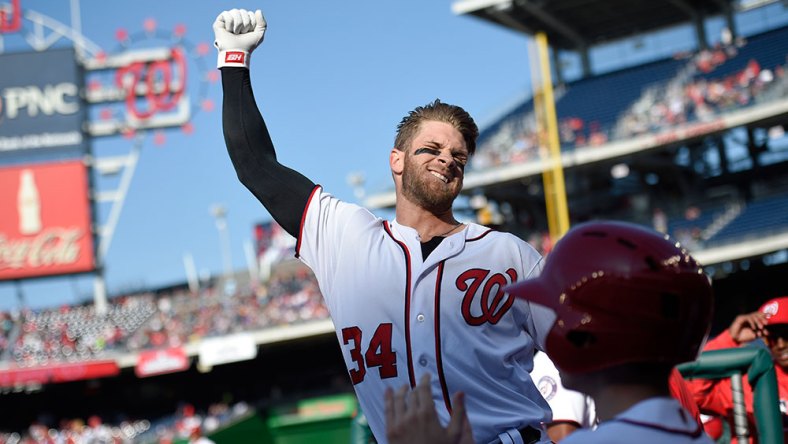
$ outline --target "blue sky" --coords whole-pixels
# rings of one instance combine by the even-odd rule
[[[343,200],[357,200],[346,178],[351,173],[363,173],[368,193],[382,191],[392,184],[387,159],[399,120],[413,107],[437,99],[464,106],[482,126],[530,94],[527,37],[468,16],[453,15],[450,0],[345,1],[329,2],[319,0],[263,2],[239,1],[138,0],[131,2],[80,0],[82,34],[110,54],[117,51],[116,31],[121,27],[133,35],[141,35],[146,19],[155,19],[157,28],[169,34],[178,24],[186,25],[185,41],[195,45],[214,41],[211,25],[218,13],[231,8],[262,9],[269,25],[265,40],[252,56],[252,80],[258,103],[268,124],[280,161],[298,170]],[[200,94],[201,78],[215,68],[215,51],[211,48],[207,56],[190,60],[191,97],[214,100],[217,108],[211,112],[197,111],[193,118],[194,132],[187,136],[174,129],[166,132],[166,143],[157,146],[148,136],[106,259],[106,278],[110,296],[131,288],[148,288],[186,281],[182,255],[191,253],[199,272],[218,274],[222,269],[220,239],[209,207],[217,203],[227,207],[233,268],[245,269],[244,243],[251,241],[253,224],[271,219],[266,211],[237,180],[225,149],[221,128],[221,85],[212,83]],[[38,308],[75,303],[92,298],[92,276],[37,279],[19,284],[0,283],[0,310],[18,308],[17,290],[21,288],[28,307]],[[69,0],[21,0],[22,6],[71,26]],[[628,45],[601,48],[596,56],[600,66],[620,58],[639,59],[647,50]],[[660,47],[665,55],[690,46],[686,31],[645,40],[645,46]],[[97,157],[128,152],[132,142],[117,136],[95,140],[92,146]],[[29,51],[30,47],[17,36],[4,36],[4,52]],[[160,39],[139,37],[131,47],[168,45]],[[773,20],[768,12],[757,12],[751,22]],[[108,210],[99,209],[99,221],[106,220]],[[717,33],[722,23],[718,20],[709,33]],[[103,187],[117,186],[108,180]]]

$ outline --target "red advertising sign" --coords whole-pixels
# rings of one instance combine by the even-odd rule
[[[185,350],[181,347],[168,348],[170,349],[141,351],[135,369],[135,373],[139,378],[187,370],[190,366],[190,362]]]
[[[59,163],[31,164],[0,168],[0,280],[16,279],[85,272],[94,270],[94,252],[88,192],[87,169],[80,160]]]
[[[0,387],[11,387],[20,385],[35,384],[58,383],[116,376],[121,372],[115,361],[110,360],[56,364],[48,366],[25,368],[11,368],[0,371]]]

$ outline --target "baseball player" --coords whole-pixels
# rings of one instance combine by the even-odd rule
[[[596,430],[578,430],[565,439],[562,443],[631,443],[635,438],[640,444],[675,443],[712,443],[698,422],[671,394],[668,382],[676,364],[696,359],[710,328],[713,296],[709,279],[688,252],[659,233],[634,224],[618,222],[591,222],[576,226],[565,235],[547,258],[541,276],[505,288],[513,295],[553,309],[558,317],[546,340],[546,351],[560,371],[565,386],[593,396],[601,423]],[[576,254],[583,251],[595,254]]]
[[[428,390],[441,422],[446,425],[456,407],[453,393],[462,392],[468,395],[467,411],[476,442],[487,443],[497,441],[524,443],[549,442],[541,426],[551,419],[551,410],[529,377],[533,354],[555,318],[550,311],[503,293],[504,286],[538,274],[542,258],[529,244],[508,233],[495,232],[483,226],[456,221],[451,206],[462,188],[465,165],[474,152],[479,128],[463,108],[437,101],[413,109],[399,124],[389,159],[396,195],[395,220],[382,220],[360,206],[339,200],[302,175],[280,164],[252,92],[249,68],[251,53],[263,39],[266,23],[260,11],[231,10],[222,12],[213,25],[223,88],[223,123],[226,146],[239,178],[284,229],[297,238],[296,255],[314,271],[331,315],[347,368],[361,407],[378,442],[385,442],[384,392],[388,387],[414,386],[422,375],[433,374]]]
[[[712,350],[748,346],[761,346],[759,339],[763,340],[769,349],[774,361],[778,386],[779,406],[784,418],[784,425],[788,423],[788,351],[788,297],[784,296],[768,300],[757,311],[737,316],[728,328],[706,344],[703,350]],[[730,378],[712,380],[694,379],[687,382],[699,406],[704,413],[724,418],[729,424],[730,430],[734,430],[732,389]],[[745,381],[742,385],[750,430],[755,430],[755,425],[752,389],[745,375],[742,376]],[[784,427],[784,434],[788,440],[788,427]],[[732,442],[737,442],[735,436]]]
[[[562,444],[585,443],[616,444],[713,443],[697,420],[674,396],[669,382],[677,364],[695,359],[709,332],[713,299],[710,281],[689,254],[659,233],[634,224],[618,222],[591,222],[573,227],[559,242],[547,257],[541,275],[506,287],[504,291],[550,309],[558,315],[546,339],[546,351],[560,372],[563,386],[592,396],[600,422],[596,429],[578,429],[562,440]],[[458,443],[464,439],[461,417],[454,417],[446,429],[429,426],[429,415],[418,401],[419,387],[411,393],[387,393],[389,430],[399,432],[395,444]],[[419,431],[430,431],[430,439],[421,438]],[[421,427],[407,427],[416,423]]]

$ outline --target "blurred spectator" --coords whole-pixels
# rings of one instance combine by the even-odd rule
[[[201,427],[196,427],[190,435],[188,443],[191,444],[215,444],[215,442],[203,435]]]
[[[655,208],[653,212],[652,221],[654,229],[659,232],[664,233],[668,233],[668,221],[666,213],[660,208]]]
[[[194,406],[190,404],[186,404],[182,407],[180,419],[176,420],[175,427],[177,436],[181,438],[188,438],[192,436],[193,432],[201,427],[202,423],[202,417],[196,414],[195,411]]]
[[[768,301],[755,312],[740,315],[735,318],[727,329],[706,344],[704,351],[745,346],[767,346],[774,360],[779,400],[779,407],[783,415],[784,424],[788,424],[788,355],[788,297],[780,297]],[[729,423],[730,429],[734,431],[732,391],[730,377],[716,380],[696,379],[687,382],[700,408],[702,413],[723,418]],[[742,385],[750,430],[755,431],[753,397],[752,390],[744,374]],[[788,439],[788,427],[784,426],[784,434]]]

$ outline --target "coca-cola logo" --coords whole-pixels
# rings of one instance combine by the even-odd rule
[[[81,252],[79,241],[84,236],[84,230],[79,228],[70,228],[56,227],[42,230],[37,235],[19,238],[8,238],[0,232],[0,270],[9,269],[32,268],[61,265],[67,265],[75,263],[80,258]]]

